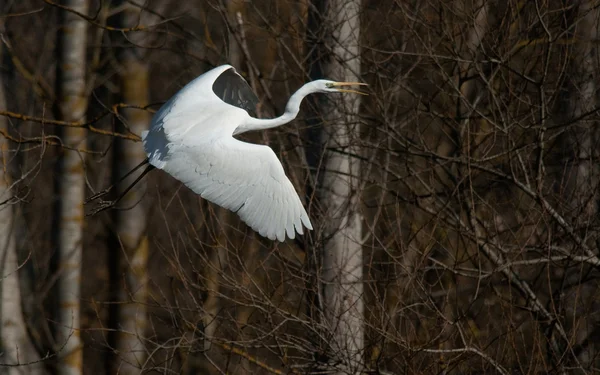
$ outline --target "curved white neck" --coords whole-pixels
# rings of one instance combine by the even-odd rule
[[[310,85],[310,83],[304,85],[291,96],[286,106],[285,111],[281,116],[271,119],[262,119],[254,118],[249,116],[247,121],[236,129],[233,134],[235,135],[254,130],[262,130],[277,127],[285,124],[295,119],[299,111],[302,100],[309,94],[316,92]]]

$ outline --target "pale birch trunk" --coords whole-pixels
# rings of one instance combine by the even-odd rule
[[[117,352],[113,370],[124,375],[139,374],[147,357],[144,340],[147,323],[148,276],[147,267],[149,246],[147,236],[147,212],[142,200],[146,190],[146,181],[142,178],[119,203],[120,210],[115,211],[116,232],[119,242],[117,251],[119,292],[118,300],[122,302],[117,308],[117,331],[115,337],[115,348]],[[135,44],[124,49],[121,54],[121,85],[122,101],[128,105],[144,106],[150,104],[149,91],[150,70],[144,49],[136,47],[148,44],[148,32],[134,32],[127,35],[128,40]],[[146,156],[142,147],[125,140],[117,140],[115,144],[115,157],[113,173],[114,182],[118,184],[121,191],[127,187],[138,177],[142,170],[119,182],[120,178],[145,160]],[[135,1],[135,6],[131,5],[124,9],[122,17],[122,27],[148,26],[156,22],[158,18],[148,12],[144,12],[140,9],[146,4],[142,1]],[[131,132],[138,134],[147,129],[152,115],[144,110],[130,108],[123,111],[125,122]]]
[[[41,362],[33,363],[41,359],[29,337],[22,307],[21,288],[19,276],[19,267],[15,239],[13,206],[10,202],[12,196],[11,181],[8,170],[8,165],[10,158],[8,147],[8,141],[0,135],[0,202],[8,202],[0,205],[0,263],[2,271],[1,286],[2,297],[1,302],[1,324],[0,340],[2,344],[2,356],[0,360],[2,364],[12,365],[28,363],[34,364],[7,368],[7,375],[43,374],[43,366]],[[2,77],[0,75],[0,108],[7,108]],[[6,117],[0,117],[0,130],[4,131],[8,130]],[[0,61],[2,61],[2,52],[3,46],[0,42]],[[0,31],[4,30],[0,24]]]
[[[363,272],[363,252],[361,243],[362,225],[362,216],[359,209],[359,189],[360,165],[358,160],[352,156],[360,153],[356,143],[361,135],[358,118],[359,98],[356,94],[330,94],[319,110],[324,120],[322,132],[323,142],[328,150],[335,149],[343,152],[327,151],[324,157],[323,179],[319,198],[323,207],[323,246],[321,279],[323,283],[323,308],[325,323],[331,336],[329,353],[340,363],[336,371],[340,374],[359,374],[363,370],[364,330],[364,311],[362,278]],[[319,64],[324,78],[340,81],[359,81],[360,61],[359,41],[361,0],[328,0],[323,3],[322,26],[330,35],[324,35],[328,49]]]
[[[82,346],[80,336],[80,290],[82,255],[82,237],[84,226],[84,155],[76,150],[63,149],[61,158],[58,179],[58,222],[57,255],[60,275],[57,282],[58,294],[57,345],[61,350],[59,355],[58,374],[82,374]],[[67,121],[84,121],[88,102],[86,94],[86,61],[87,21],[74,13],[61,9],[61,26],[58,37],[59,52],[58,57],[57,82],[59,119]],[[67,127],[62,130],[61,138],[64,145],[73,148],[81,148],[85,146],[86,132],[83,128]],[[63,5],[82,14],[87,14],[89,5],[88,0],[64,0]]]

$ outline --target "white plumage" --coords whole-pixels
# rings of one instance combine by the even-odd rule
[[[257,129],[266,129],[284,124],[292,120],[298,113],[301,100],[308,94],[315,92],[356,92],[335,87],[353,83],[341,83],[324,80],[313,81],[305,85],[292,96],[283,115],[275,119],[257,119],[250,116],[246,110],[251,110],[257,99],[241,76],[228,64],[213,69],[190,82],[161,107],[152,120],[149,131],[142,134],[143,144],[151,165],[166,172],[206,199],[218,205],[238,213],[241,219],[261,235],[273,240],[284,241],[286,236],[293,239],[296,232],[303,235],[303,226],[312,231],[312,225],[299,197],[272,149],[266,146],[247,143],[233,138],[234,134]]]

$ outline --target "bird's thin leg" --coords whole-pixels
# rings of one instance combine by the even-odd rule
[[[144,171],[114,200],[108,201],[101,200],[99,204],[88,214],[86,216],[94,215],[98,213],[116,205],[135,185],[150,171],[155,168],[153,165],[148,165]],[[137,166],[134,170],[127,174],[129,175],[143,164]]]
[[[86,204],[97,199],[106,195],[112,191],[112,189],[124,180],[143,166],[147,164],[148,164],[149,160],[147,158],[139,164],[130,171],[125,175],[119,179],[119,180],[103,190],[87,198],[84,202]]]

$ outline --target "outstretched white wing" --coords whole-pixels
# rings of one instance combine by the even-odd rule
[[[302,225],[312,230],[308,216],[293,186],[285,174],[282,165],[269,147],[247,143],[234,139],[232,135],[237,127],[245,121],[257,100],[247,83],[228,64],[211,70],[189,83],[168,101],[154,116],[149,131],[142,134],[144,148],[152,165],[165,171],[207,200],[238,213],[242,220],[261,235],[271,239],[285,240],[286,235],[293,240],[296,231],[303,235]]]
[[[170,145],[164,162],[159,168],[164,170],[209,201],[238,213],[242,220],[261,235],[273,240],[284,241],[286,235],[293,240],[296,231],[303,235],[302,225],[312,230],[310,220],[292,184],[287,177],[280,162],[271,148],[267,146],[252,144],[240,141],[232,137],[207,138],[198,144],[188,145],[183,143]]]

